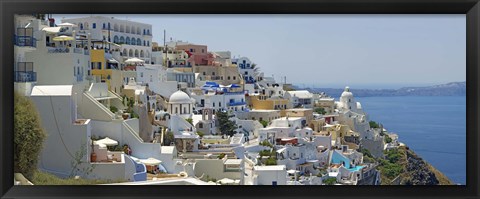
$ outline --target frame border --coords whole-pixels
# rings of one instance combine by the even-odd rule
[[[2,64],[0,68],[1,82],[0,96],[1,100],[0,113],[0,126],[2,130],[0,137],[0,174],[1,178],[0,189],[0,197],[5,198],[56,198],[79,197],[105,198],[132,197],[144,198],[163,197],[187,198],[192,197],[200,198],[227,197],[235,198],[244,197],[263,198],[270,197],[293,198],[297,197],[362,198],[382,197],[397,198],[417,197],[428,198],[479,198],[478,162],[480,158],[479,147],[480,142],[478,134],[479,110],[479,78],[480,74],[478,69],[480,62],[479,52],[480,42],[480,5],[477,0],[353,0],[301,0],[297,1],[289,0],[247,0],[243,1],[233,0],[142,0],[138,1],[126,0],[71,0],[67,1],[49,0],[41,2],[33,0],[0,0],[0,11],[1,15],[0,28],[0,35],[2,39],[0,51],[0,60]],[[307,186],[283,186],[279,187],[265,186],[163,186],[154,188],[149,186],[13,186],[13,85],[13,51],[13,17],[14,13],[54,13],[139,14],[260,14],[444,14],[466,14],[466,31],[467,96],[466,100],[467,110],[467,180],[465,186],[358,186],[354,187],[346,186],[333,186],[314,188]]]

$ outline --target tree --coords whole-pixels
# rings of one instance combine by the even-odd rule
[[[264,128],[268,126],[268,122],[264,120],[260,120],[259,122],[263,125]]]
[[[36,108],[34,104],[30,99],[15,92],[14,97],[14,155],[14,173],[21,173],[28,179],[32,179],[35,169],[37,166],[39,155],[42,149],[46,134],[41,125],[39,116]]]
[[[324,183],[326,185],[334,185],[336,182],[336,178],[329,178],[325,180]]]
[[[192,125],[193,125],[193,119],[191,118],[187,118],[186,121]]]
[[[314,111],[319,114],[323,115],[327,113],[326,112],[325,109],[321,107],[317,107],[317,109],[316,107]]]
[[[231,120],[230,120],[229,116],[227,112],[219,111],[216,113],[216,117],[219,123],[221,134],[225,134],[230,136],[234,135],[234,130],[237,129],[237,126],[235,122]]]
[[[379,128],[379,124],[374,121],[371,121],[369,122],[370,128]]]
[[[110,109],[112,113],[117,113],[118,112],[118,108],[114,106],[110,106]]]
[[[164,145],[169,146],[170,146],[170,145],[174,140],[174,136],[173,132],[169,131],[165,133],[164,138]]]

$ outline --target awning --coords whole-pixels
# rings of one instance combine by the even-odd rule
[[[147,165],[159,165],[162,161],[159,160],[154,158],[149,158],[147,159],[140,159],[139,161],[144,164]]]
[[[56,33],[60,32],[60,31],[62,27],[46,27],[42,29],[44,31],[50,33]]]
[[[146,61],[137,58],[135,57],[136,58],[131,58],[126,60],[125,63],[143,63]]]
[[[69,36],[62,35],[62,36],[55,37],[54,36],[53,41],[70,41],[74,40],[74,38]]]
[[[57,26],[68,26],[77,27],[77,25],[70,23],[66,22],[66,23],[57,24]]]
[[[114,140],[107,137],[106,138],[99,140],[96,141],[96,143],[100,145],[101,144],[103,144],[107,146],[113,146],[118,145],[118,142]]]
[[[224,178],[218,181],[219,182],[222,184],[231,184],[235,183],[235,180],[227,178]]]
[[[119,62],[116,60],[112,58],[113,59],[108,59],[108,63],[114,63],[118,64]]]

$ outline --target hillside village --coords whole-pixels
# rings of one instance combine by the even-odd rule
[[[367,185],[394,184],[402,170],[395,169],[382,173],[383,169],[390,169],[389,155],[407,147],[398,141],[397,134],[389,133],[380,125],[370,119],[347,85],[338,101],[324,93],[314,93],[304,90],[293,90],[291,84],[280,82],[261,72],[260,67],[247,57],[234,57],[230,51],[209,52],[207,45],[174,40],[166,41],[162,44],[153,41],[152,25],[110,17],[90,16],[57,21],[47,15],[17,15],[15,23],[15,91],[33,100],[41,118],[42,126],[48,134],[39,159],[38,169],[63,178],[75,176],[81,178],[119,180],[124,184],[175,185]]]

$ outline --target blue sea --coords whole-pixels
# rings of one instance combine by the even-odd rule
[[[403,96],[401,97],[357,97],[355,100],[361,103],[364,110],[368,115],[371,120],[382,123],[389,132],[398,133],[400,142],[404,143],[412,149],[419,155],[428,162],[443,173],[455,183],[466,184],[466,96],[435,96],[431,97],[417,96]]]

